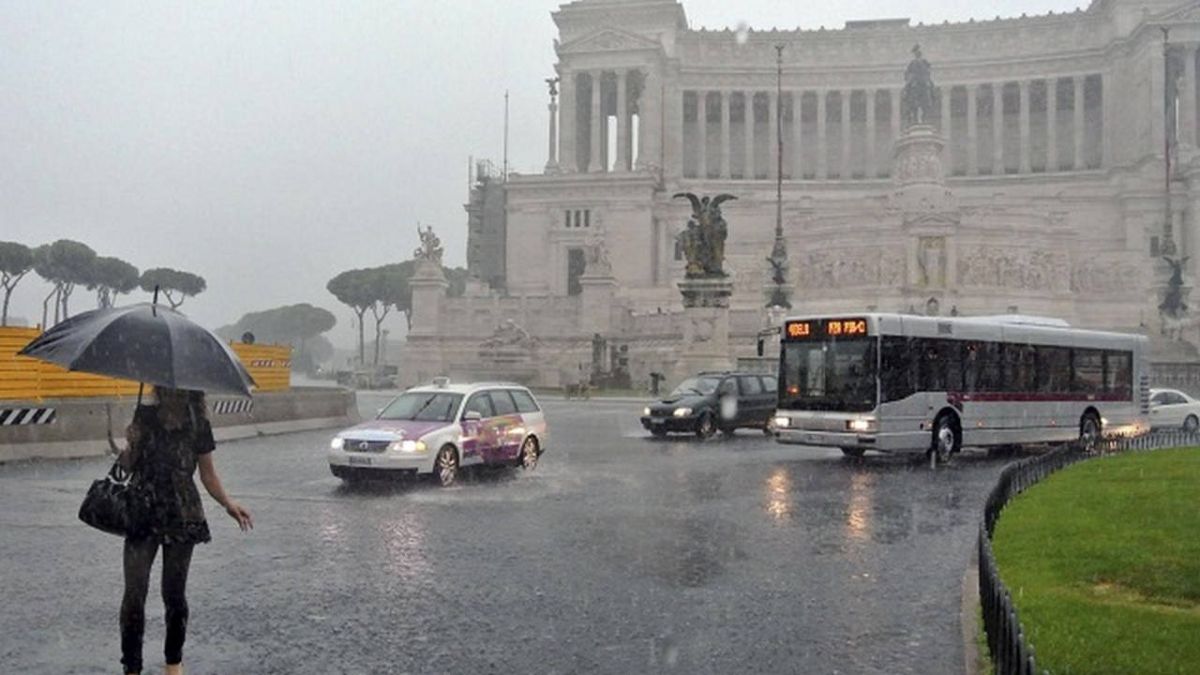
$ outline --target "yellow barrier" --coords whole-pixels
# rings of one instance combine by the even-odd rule
[[[16,356],[17,352],[41,333],[40,329],[21,327],[0,327],[0,400],[7,399],[38,400],[45,398],[74,398],[79,397],[136,396],[138,389],[137,382],[66,370],[58,366],[26,357]],[[291,347],[285,345],[251,345],[234,343],[230,345],[257,383],[256,391],[281,391],[290,388]]]

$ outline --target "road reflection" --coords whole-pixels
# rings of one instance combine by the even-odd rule
[[[845,525],[845,531],[848,538],[857,541],[867,541],[870,536],[871,515],[873,504],[873,480],[870,474],[863,472],[857,471],[851,474],[849,489],[849,501]]]
[[[783,467],[777,467],[770,475],[765,482],[766,500],[766,512],[778,521],[785,521],[790,520],[793,511],[792,480],[789,470]]]

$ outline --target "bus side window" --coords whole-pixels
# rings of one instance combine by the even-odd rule
[[[916,348],[911,339],[900,337],[884,337],[882,341],[882,357],[881,378],[882,398],[884,402],[899,400],[911,395],[916,391],[915,369],[917,364],[914,352]]]
[[[945,387],[947,391],[962,391],[964,387],[963,358],[963,343],[957,340],[940,340],[939,352],[941,360],[944,366],[945,378]]]
[[[1131,395],[1132,385],[1131,371],[1132,367],[1132,355],[1127,352],[1117,352],[1111,351],[1105,353],[1105,391],[1118,394],[1127,399]]]
[[[916,338],[916,342],[920,361],[920,388],[925,391],[946,391],[946,368],[939,355],[939,340],[927,338]]]
[[[964,391],[969,392],[979,391],[980,374],[983,366],[982,355],[982,344],[978,342],[968,342],[963,347],[963,359],[962,366],[964,383]]]
[[[1072,391],[1086,393],[1095,393],[1103,390],[1104,380],[1103,352],[1095,349],[1081,349],[1072,349]]]
[[[1070,353],[1068,349],[1061,347],[1038,346],[1037,352],[1038,391],[1045,393],[1062,393],[1070,390]]]
[[[980,350],[980,359],[981,365],[978,391],[985,392],[996,392],[1005,390],[1004,375],[1004,343],[983,343]]]

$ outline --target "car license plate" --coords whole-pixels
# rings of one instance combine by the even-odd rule
[[[666,418],[656,417],[652,417],[650,421],[654,425],[660,425],[666,422]]]
[[[351,456],[347,458],[350,465],[366,466],[370,466],[372,463],[372,458],[370,457]]]

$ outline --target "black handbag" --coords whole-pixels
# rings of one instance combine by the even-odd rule
[[[117,461],[104,478],[93,481],[79,510],[78,518],[86,524],[103,532],[120,536],[136,535],[143,530],[148,511],[147,492],[139,485],[132,482],[132,474]]]

